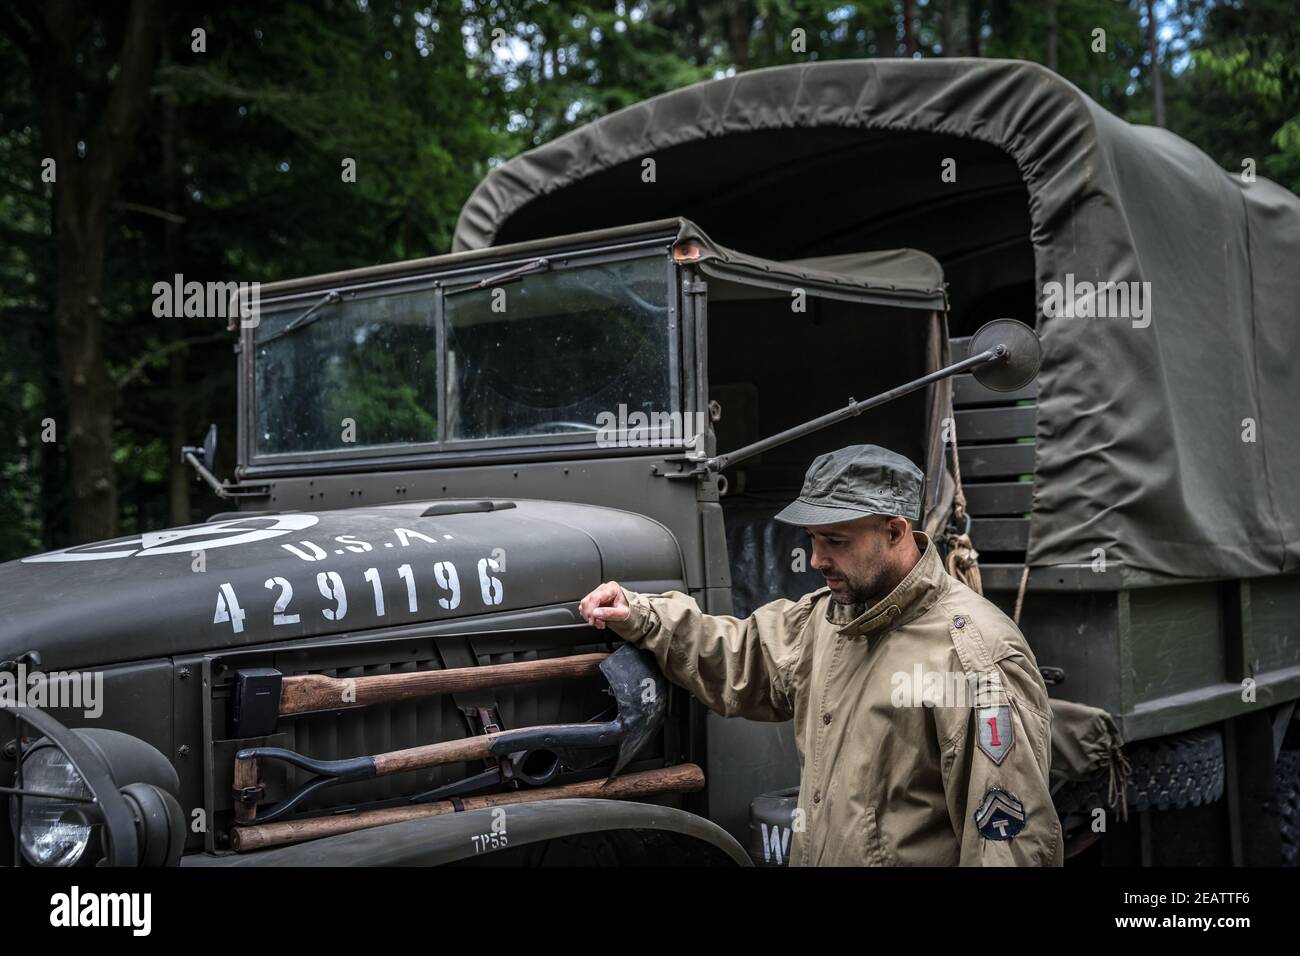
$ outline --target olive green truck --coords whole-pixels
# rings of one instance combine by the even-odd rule
[[[958,60],[848,61],[768,69],[692,86],[622,110],[500,165],[467,201],[449,255],[263,285],[232,320],[238,365],[237,466],[229,481],[215,476],[215,438],[182,452],[227,508],[202,524],[69,548],[0,565],[0,792],[11,826],[0,829],[0,859],[19,865],[784,864],[800,765],[789,726],[719,718],[576,613],[578,600],[606,579],[639,591],[684,590],[711,613],[745,615],[766,601],[819,588],[801,532],[773,522],[816,455],[855,441],[887,445],[927,473],[924,526],[945,548],[973,546],[984,593],[1020,620],[1054,701],[1053,787],[1071,864],[1296,864],[1300,837],[1300,483],[1300,375],[1300,199],[1264,180],[1224,171],[1177,136],[1117,120],[1056,75],[1031,63]],[[1017,382],[992,375],[987,324],[1007,317],[1034,328],[1034,367]],[[841,407],[819,429],[796,427]]]

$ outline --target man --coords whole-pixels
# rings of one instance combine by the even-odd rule
[[[1046,689],[1027,641],[998,608],[947,574],[932,542],[911,524],[921,518],[922,474],[909,460],[878,446],[853,445],[819,457],[808,471],[800,497],[775,517],[808,529],[812,543],[812,563],[828,585],[796,601],[776,600],[744,619],[704,614],[686,594],[639,595],[609,581],[588,594],[578,606],[585,619],[653,652],[666,675],[721,715],[773,721],[792,719],[801,762],[801,787],[790,853],[791,865],[1061,865],[1063,857],[1062,833],[1049,793],[1050,711]]]

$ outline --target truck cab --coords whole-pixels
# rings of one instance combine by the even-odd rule
[[[577,615],[577,602],[600,581],[692,595],[708,613],[736,614],[817,588],[801,532],[773,522],[816,454],[858,441],[887,445],[926,473],[922,529],[978,563],[983,593],[1016,621],[1036,654],[1052,706],[1052,788],[1070,862],[1132,866],[1300,862],[1300,497],[1295,491],[1300,282],[1300,200],[1277,184],[1231,175],[1177,135],[1124,122],[1037,63],[945,59],[817,62],[747,71],[636,103],[525,152],[489,172],[463,207],[449,255],[269,284],[241,306],[237,462],[232,481],[214,475],[215,438],[184,454],[228,508],[203,525],[80,546],[0,566],[0,680],[37,667],[103,682],[94,704],[50,697],[27,709],[0,701],[18,728],[0,756],[26,863],[95,862],[93,828],[76,822],[84,785],[104,802],[112,861],[181,857],[189,864],[543,861],[783,862],[800,768],[788,726],[721,719],[670,685],[657,727],[611,782],[615,753],[503,760],[470,741],[562,723],[601,735],[617,685],[601,670],[622,648]],[[984,331],[1006,317],[1025,323],[1040,357],[1023,381],[989,384],[973,366],[989,357]],[[326,700],[305,690],[380,688],[382,700]],[[129,826],[190,820],[173,840]],[[45,795],[20,795],[26,762]]]
[[[398,821],[421,838],[383,836],[384,825],[305,841],[261,838],[333,817],[401,810],[422,795],[516,801],[606,777],[612,763],[529,753],[464,760],[312,788],[321,766],[537,726],[609,720],[611,702],[600,673],[372,702],[342,699],[288,714],[283,703],[302,680],[355,681],[607,655],[622,642],[583,623],[576,603],[605,579],[646,592],[685,591],[711,613],[748,613],[757,603],[818,588],[802,533],[772,521],[818,453],[858,440],[894,446],[927,468],[927,524],[942,524],[950,498],[940,431],[952,400],[945,381],[717,472],[702,462],[827,411],[828,396],[867,396],[931,372],[947,359],[943,278],[931,258],[911,250],[784,262],[762,260],[719,246],[689,220],[673,219],[266,285],[239,313],[238,465],[233,482],[211,475],[212,447],[187,452],[229,507],[204,524],[35,556],[5,566],[6,658],[37,651],[43,667],[103,672],[104,713],[93,721],[74,707],[50,710],[67,727],[115,727],[168,756],[183,818],[204,821],[183,838],[186,864],[362,862],[399,850],[401,862],[453,862],[507,846],[438,836],[464,827],[429,817]],[[621,772],[625,779],[694,767],[703,779],[647,791],[617,806],[541,810],[530,835],[513,829],[509,852],[529,860],[562,838],[578,858],[614,844],[625,854],[744,861],[754,797],[798,783],[799,761],[788,726],[722,719],[670,685],[662,724]],[[608,837],[640,813],[633,849]],[[261,753],[255,780],[240,781],[242,753]],[[57,605],[8,595],[62,593]],[[273,751],[308,761],[270,760]]]

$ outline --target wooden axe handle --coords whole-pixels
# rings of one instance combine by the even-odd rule
[[[460,668],[348,678],[335,678],[314,674],[286,677],[282,679],[278,714],[284,716],[401,701],[440,694],[465,692],[508,685],[585,677],[596,673],[607,654],[594,653],[555,658]]]
[[[548,788],[516,791],[461,798],[458,802],[464,811],[543,800],[583,798],[608,799],[632,799],[659,793],[700,791],[706,781],[700,767],[694,764],[682,764],[677,766],[628,774],[610,779],[600,779]],[[454,813],[457,809],[450,800],[432,803],[339,815],[232,828],[230,836],[232,848],[238,853],[296,843],[414,819]]]
[[[524,731],[535,732],[546,730],[574,728],[589,729],[591,724],[579,723],[573,724],[541,725],[446,741],[373,756],[376,777],[470,760],[486,758],[491,754],[491,744],[499,738],[520,734]]]

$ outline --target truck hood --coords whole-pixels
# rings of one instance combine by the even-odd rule
[[[46,668],[90,666],[575,602],[603,580],[615,579],[645,586],[682,586],[683,568],[678,545],[668,529],[646,517],[613,509],[561,502],[517,499],[493,502],[436,500],[312,513],[250,514],[45,553],[0,565],[0,659],[37,649]]]

